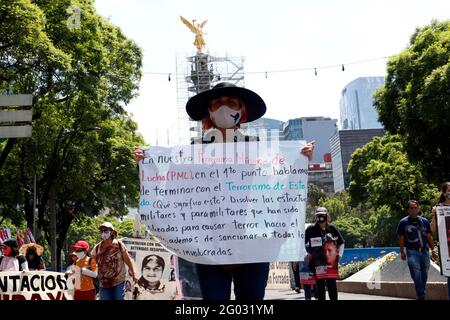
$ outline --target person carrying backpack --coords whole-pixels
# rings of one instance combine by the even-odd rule
[[[28,271],[28,264],[26,258],[22,255],[19,254],[19,249],[18,242],[14,239],[9,238],[3,242],[3,256],[0,257],[0,271]]]
[[[126,267],[128,267],[128,273],[133,280],[137,282],[135,269],[125,245],[121,241],[117,239],[117,232],[112,224],[108,222],[104,222],[99,228],[102,241],[95,245],[91,253],[98,263],[98,277],[100,286],[99,291],[100,300],[124,300],[125,292]]]
[[[88,253],[89,251],[89,245],[86,241],[80,240],[70,247],[71,250],[73,250],[77,257],[75,264],[79,271],[75,275],[80,277],[79,281],[75,280],[75,285],[74,300],[96,300],[96,288],[93,280],[97,278],[97,265],[95,259],[90,257]]]
[[[429,221],[425,218],[419,215],[420,210],[418,201],[414,200],[409,200],[407,206],[408,216],[401,219],[397,228],[397,234],[399,237],[399,242],[401,258],[402,260],[406,260],[410,271],[411,277],[414,283],[418,300],[424,300],[426,293],[426,287],[430,265],[429,251],[431,250],[434,259],[436,260],[436,255],[434,251],[434,244],[431,232]]]

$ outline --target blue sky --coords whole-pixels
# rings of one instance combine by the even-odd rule
[[[135,41],[144,51],[144,72],[160,72],[164,75],[145,74],[142,79],[139,96],[126,108],[132,114],[147,142],[153,145],[157,142],[162,145],[167,145],[167,128],[177,128],[177,96],[175,76],[177,54],[181,56],[195,54],[194,36],[179,19],[180,14],[189,20],[208,21],[204,28],[207,48],[211,54],[219,55],[241,56],[245,57],[244,70],[249,73],[245,78],[246,87],[260,94],[267,104],[268,110],[265,116],[284,121],[291,118],[306,116],[323,116],[339,119],[339,102],[341,90],[351,81],[361,76],[385,76],[385,59],[361,64],[347,65],[343,73],[339,67],[319,70],[316,77],[313,70],[282,73],[270,73],[271,70],[280,70],[318,67],[383,57],[399,53],[406,47],[415,28],[426,25],[433,19],[445,20],[450,18],[450,0],[409,1],[401,0],[390,1],[346,0],[337,1],[325,0],[308,1],[296,0],[232,0],[224,1],[208,0],[95,0],[99,13],[121,28],[127,36]],[[177,130],[173,130],[168,144],[178,144]],[[269,71],[267,80],[263,74],[250,74],[259,71]],[[167,81],[168,73],[172,73],[172,81]]]

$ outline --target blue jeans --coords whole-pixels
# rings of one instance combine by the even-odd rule
[[[312,296],[311,289],[312,289],[312,285],[304,284],[303,287],[304,288],[305,300],[311,300]]]
[[[104,288],[100,287],[99,290],[99,295],[100,300],[124,300],[124,298],[125,290],[124,292],[125,282],[120,283],[120,284],[110,288]]]
[[[406,249],[407,257],[407,261],[411,276],[414,282],[417,296],[418,300],[422,300],[425,298],[427,278],[428,278],[428,271],[430,267],[430,260],[429,256],[428,251],[422,252],[410,249]]]
[[[269,272],[270,263],[251,263],[249,264],[242,264],[236,265],[232,270],[225,270],[223,266],[219,265],[211,265],[197,264],[197,271],[202,292],[202,296],[204,300],[230,300],[231,294],[231,284],[233,280],[236,300],[263,300]]]

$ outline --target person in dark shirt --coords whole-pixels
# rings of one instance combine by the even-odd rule
[[[24,255],[26,258],[28,263],[28,267],[30,271],[45,271],[46,266],[42,257],[43,251],[44,251],[43,247],[35,243],[29,243],[21,246],[20,251],[20,253]]]
[[[342,255],[344,250],[344,239],[336,227],[328,222],[329,217],[328,210],[324,207],[318,207],[315,213],[316,223],[308,227],[305,232],[305,246],[308,253],[308,258],[310,261],[310,268],[314,271],[316,278],[316,283],[318,300],[326,300],[326,292],[325,287],[327,287],[330,300],[338,300],[338,295],[336,281],[338,275],[337,268],[337,263]],[[325,275],[324,278],[318,279],[317,270],[327,268],[335,268],[333,277]],[[329,258],[333,260],[332,266],[328,266],[327,260],[329,260]]]
[[[433,259],[435,259],[434,247],[434,243],[432,238],[430,224],[426,218],[419,216],[419,203],[415,200],[409,200],[407,206],[408,216],[400,220],[397,230],[401,255],[401,259],[407,261],[411,276],[414,282],[418,301],[419,300],[425,300],[426,286],[430,264],[429,249],[432,250]]]

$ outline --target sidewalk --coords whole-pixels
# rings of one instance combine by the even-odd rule
[[[293,290],[289,289],[266,289],[265,300],[305,300],[304,293],[303,289],[299,294]],[[408,300],[410,299],[392,297],[371,295],[346,293],[340,292],[339,291],[338,296],[338,300]]]

